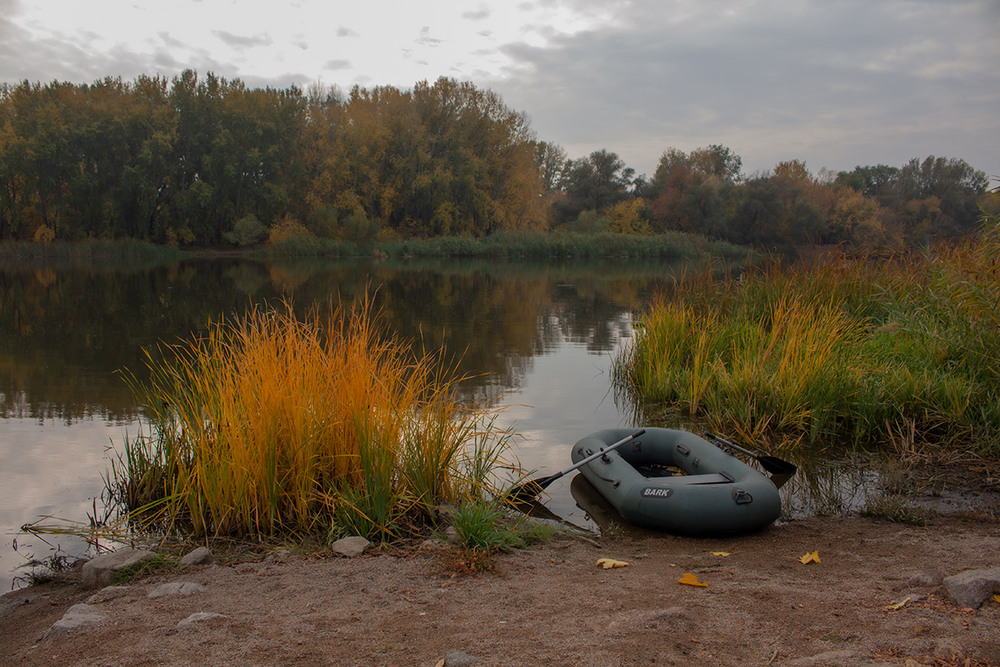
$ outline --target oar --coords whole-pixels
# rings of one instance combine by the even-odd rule
[[[727,440],[717,435],[707,431],[705,434],[710,439],[720,442],[726,446],[749,456],[758,461],[766,471],[781,479],[781,484],[796,473],[797,467],[793,464],[777,457],[762,455],[758,455]],[[781,485],[776,482],[776,487]]]
[[[603,448],[591,455],[586,457],[575,464],[564,470],[552,475],[535,479],[514,487],[506,495],[508,500],[515,503],[528,501],[534,498],[553,482],[563,476],[617,448],[627,442],[639,437],[645,433],[645,428],[640,430],[622,439]]]

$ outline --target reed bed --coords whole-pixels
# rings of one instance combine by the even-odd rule
[[[110,266],[117,268],[141,267],[164,262],[175,261],[187,257],[188,253],[178,249],[135,240],[91,240],[71,242],[54,241],[50,243],[28,242],[19,241],[0,243],[0,265],[13,268],[36,268],[40,265],[59,268]]]
[[[641,412],[672,410],[678,418],[702,420],[713,429],[734,432],[751,441],[770,439],[790,443],[826,441],[867,445],[890,445],[903,433],[920,442],[979,452],[1000,454],[1000,231],[994,217],[976,238],[960,246],[937,247],[921,255],[878,260],[834,254],[817,261],[747,270],[740,278],[716,281],[702,275],[683,280],[671,294],[663,296],[640,318],[633,344],[615,360],[613,374],[616,388]]]
[[[254,310],[234,320],[213,325],[204,337],[149,354],[150,380],[134,384],[149,425],[147,431],[128,440],[108,478],[113,497],[133,516],[149,526],[190,531],[193,535],[259,537],[284,535],[359,534],[372,538],[390,538],[418,532],[434,522],[439,504],[482,500],[498,490],[498,466],[502,466],[512,433],[498,429],[487,410],[460,405],[453,390],[458,378],[434,356],[415,357],[411,349],[379,327],[370,299],[351,308],[333,307],[322,317],[315,311],[300,321],[287,304],[283,310]]]
[[[748,254],[745,248],[698,235],[673,232],[653,235],[621,234],[608,232],[598,233],[536,232],[518,231],[498,233],[480,238],[464,237],[444,237],[379,243],[376,249],[390,257],[498,257],[536,259],[602,258],[622,257],[633,258],[687,258],[708,255],[719,257],[745,258]]]

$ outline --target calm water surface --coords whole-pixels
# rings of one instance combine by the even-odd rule
[[[545,475],[568,467],[570,446],[581,437],[601,428],[632,424],[632,408],[616,404],[610,381],[610,362],[631,336],[633,317],[686,268],[681,264],[626,261],[595,263],[527,264],[486,261],[264,264],[241,260],[193,260],[150,269],[49,268],[0,271],[0,531],[0,592],[9,589],[26,557],[47,558],[54,554],[84,555],[87,546],[73,537],[18,534],[19,526],[48,516],[79,523],[102,511],[103,480],[115,451],[137,427],[136,407],[121,371],[143,374],[143,349],[189,337],[205,330],[209,323],[259,305],[290,301],[296,309],[374,294],[385,323],[416,346],[461,353],[460,370],[476,376],[463,386],[469,397],[504,407],[500,420],[520,433],[516,453],[522,464]],[[569,475],[548,488],[547,509],[577,526],[596,528],[593,520],[572,495]],[[825,481],[834,489],[855,483],[841,476]],[[786,502],[794,511],[802,502],[790,498]]]
[[[501,419],[521,434],[516,453],[524,466],[550,472],[568,466],[570,444],[597,428],[629,423],[610,393],[609,363],[630,332],[633,315],[683,267],[659,263],[517,264],[502,262],[370,262],[267,264],[238,260],[194,260],[151,269],[51,268],[0,271],[0,530],[0,590],[7,590],[25,557],[47,558],[55,553],[81,554],[87,546],[72,538],[18,534],[19,526],[46,516],[77,523],[102,510],[103,479],[117,447],[137,428],[136,406],[121,373],[126,369],[143,376],[143,349],[200,333],[211,322],[257,305],[291,301],[297,310],[339,299],[353,300],[373,291],[387,325],[418,346],[461,353],[460,370],[477,376],[463,387],[470,397],[505,407]],[[581,526],[589,522],[570,496],[568,483],[553,485],[549,508]]]

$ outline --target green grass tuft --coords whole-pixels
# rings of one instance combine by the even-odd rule
[[[876,260],[832,253],[820,261],[750,270],[737,280],[715,281],[704,275],[685,281],[641,316],[632,346],[615,359],[613,373],[615,388],[641,412],[668,408],[686,417],[705,420],[710,428],[739,433],[748,442],[770,437],[793,442],[814,442],[821,439],[866,445],[889,445],[897,432],[912,431],[917,440],[964,450],[1000,454],[1000,268],[1000,221],[993,217],[976,238],[960,246],[939,246],[923,255]]]

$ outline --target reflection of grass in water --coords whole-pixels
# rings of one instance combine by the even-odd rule
[[[173,261],[189,256],[184,251],[143,241],[131,240],[85,240],[87,241],[42,243],[28,242],[9,242],[0,244],[0,265],[6,268],[26,268],[35,269],[42,265],[49,269],[62,270],[76,268],[93,268],[119,270],[146,268],[167,261]]]
[[[1000,228],[994,219],[981,236],[961,247],[943,247],[924,257],[880,261],[834,256],[816,264],[771,269],[745,275],[740,281],[691,280],[653,306],[638,322],[634,344],[614,361],[614,380],[619,392],[635,405],[670,404],[686,415],[704,418],[715,430],[736,432],[751,442],[767,437],[798,442],[828,440],[889,445],[903,431],[912,431],[916,440],[963,450],[997,451],[1000,433],[1000,271],[995,259],[1000,253]]]
[[[441,237],[376,243],[374,249],[380,256],[395,258],[442,258],[499,257],[544,259],[561,258],[655,257],[660,258],[692,257],[706,255],[736,258],[746,258],[747,248],[697,235],[678,232],[668,232],[652,235],[601,233],[535,232],[502,232],[479,238],[467,237]],[[351,243],[311,237],[286,240],[264,251],[255,251],[252,256],[263,259],[283,257],[353,257],[371,254],[370,250]]]
[[[136,389],[151,431],[127,441],[108,484],[115,499],[135,516],[163,527],[184,527],[196,534],[258,536],[354,533],[386,537],[415,532],[435,520],[435,508],[442,503],[481,499],[497,489],[494,468],[506,452],[510,434],[498,430],[481,409],[468,408],[458,403],[449,371],[431,357],[414,358],[407,347],[389,337],[376,325],[369,300],[348,312],[334,308],[326,319],[314,314],[300,322],[290,312],[253,311],[232,322],[214,325],[204,339],[172,347],[173,362],[150,361],[150,382]]]

